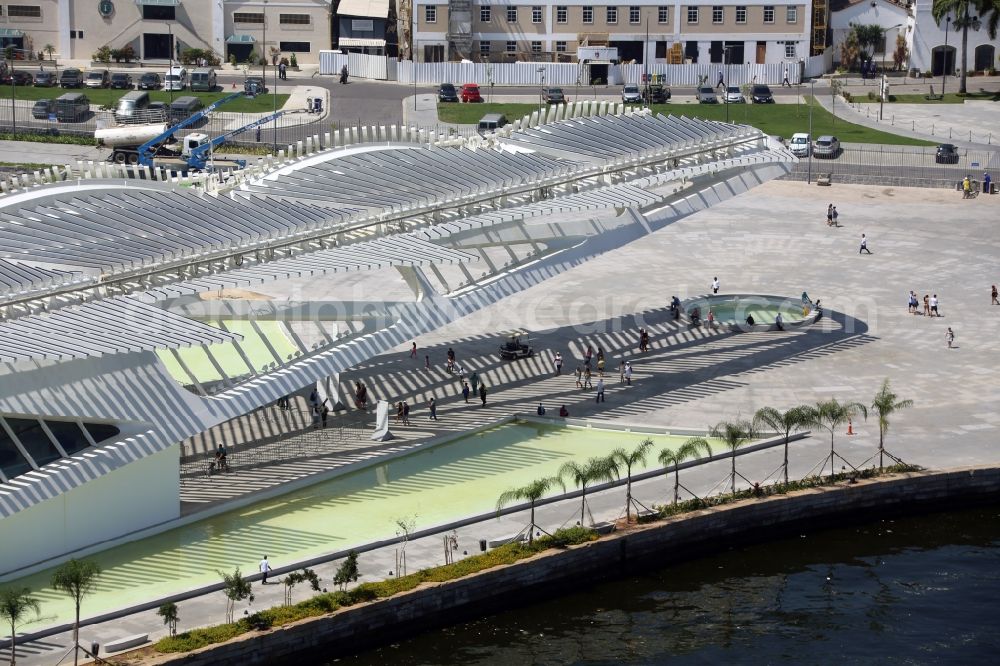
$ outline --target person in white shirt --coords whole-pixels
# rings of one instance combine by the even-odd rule
[[[262,574],[262,584],[267,584],[267,579],[268,575],[271,570],[271,566],[268,560],[268,556],[265,554],[263,558],[259,564],[259,568]]]
[[[599,403],[605,401],[605,386],[603,378],[599,378],[596,387],[596,398],[595,402]]]
[[[775,317],[775,324],[778,331],[783,331],[783,320],[782,316],[780,312],[778,312]]]
[[[713,280],[712,285],[712,289],[714,294],[717,294],[720,288],[720,282],[718,278],[719,277],[714,277]]]
[[[940,316],[938,309],[938,298],[935,293],[930,300],[930,307],[931,315],[938,317]]]

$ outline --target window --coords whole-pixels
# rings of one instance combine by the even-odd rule
[[[279,23],[283,25],[311,25],[311,17],[307,14],[279,14]]]
[[[737,6],[735,10],[735,22],[738,24],[745,24],[747,21],[747,10],[746,6]]]
[[[699,19],[699,6],[687,6],[687,24],[694,24],[698,23]]]
[[[279,41],[279,48],[282,52],[301,53],[307,53],[311,52],[311,42],[291,41]]]
[[[763,6],[763,20],[765,24],[774,24],[774,6]]]
[[[639,24],[641,20],[640,7],[636,6],[631,6],[629,9],[629,24]]]
[[[542,51],[542,41],[531,41],[531,50],[533,54],[540,54]]]
[[[568,22],[568,11],[567,6],[556,6],[556,22],[559,23],[564,24]]]
[[[508,40],[506,43],[506,53],[511,54],[516,53],[517,45],[516,41],[512,40]]]
[[[565,53],[567,50],[567,41],[556,41],[555,45],[555,49],[557,53]]]
[[[793,6],[786,6],[786,22],[790,24],[795,24],[797,21],[797,7]]]
[[[532,24],[542,24],[542,6],[532,6]]]
[[[796,42],[785,42],[785,59],[796,59]]]
[[[7,5],[8,17],[35,18],[41,18],[41,7],[36,5]]]
[[[724,22],[724,8],[721,6],[713,6],[712,11],[712,24],[720,24]]]
[[[437,6],[425,6],[425,23],[436,23],[437,15]]]
[[[609,24],[617,24],[618,20],[618,11],[617,7],[606,7],[606,22]]]
[[[663,24],[667,24],[669,21],[669,6],[658,6],[658,23]]]
[[[582,9],[582,22],[585,24],[593,24],[593,6],[584,6]]]
[[[480,22],[487,23],[491,22],[491,7],[488,5],[484,5],[480,7]]]
[[[479,51],[481,57],[488,57],[490,53],[491,49],[491,41],[481,41],[479,45]]]
[[[176,20],[175,10],[175,6],[142,5],[142,18],[148,20]]]
[[[517,23],[517,6],[508,6],[506,9],[506,15],[508,23]]]
[[[264,13],[255,13],[235,12],[233,15],[233,22],[237,24],[264,24]]]
[[[75,30],[70,30],[70,39],[84,39],[84,31],[80,30],[79,31]]]

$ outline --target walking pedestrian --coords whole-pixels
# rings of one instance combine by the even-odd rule
[[[575,384],[577,388],[582,388],[582,384],[583,368],[582,366],[578,366],[575,372],[576,380]]]
[[[436,403],[435,398],[432,397],[429,402],[430,419],[435,421],[439,419],[437,419],[436,411],[437,407]]]
[[[859,256],[863,252],[870,254],[872,254],[868,248],[867,245],[868,240],[864,232],[861,236],[861,242],[859,250]]]
[[[982,182],[982,190],[983,194],[991,194],[991,177],[988,172],[984,172]]]
[[[783,320],[780,310],[775,316],[775,323],[777,331],[783,331]]]
[[[929,301],[930,307],[930,312],[932,316],[939,317],[941,316],[938,309],[938,298],[936,294],[933,294]]]
[[[946,332],[946,340],[948,348],[952,348],[955,336],[951,328],[949,327]]]
[[[480,382],[480,378],[477,372],[474,371],[470,378],[471,391],[475,395],[477,392],[478,386]]]
[[[447,363],[446,368],[448,372],[452,372],[454,367],[455,361],[455,353],[453,349],[449,348],[447,352]]]
[[[789,79],[789,71],[787,66],[785,66],[783,75],[783,79],[782,86],[785,87],[791,87]]]
[[[914,291],[910,289],[908,296],[908,312],[913,314],[917,314],[918,305],[918,301]]]
[[[597,383],[596,390],[597,391],[596,398],[596,402],[600,403],[605,401],[605,386],[603,378],[599,378]]]
[[[401,423],[403,419],[403,414],[404,410],[403,407],[403,402],[399,401],[396,405],[396,410],[395,423]]]
[[[718,72],[718,81],[716,87],[724,89],[725,88],[724,83],[724,74],[721,68]]]
[[[327,428],[328,416],[330,411],[329,407],[325,404],[326,402],[325,400],[324,403],[321,407],[321,416],[322,428]]]
[[[831,211],[832,221],[832,226],[839,227],[839,223],[838,221],[839,215],[836,206],[833,206]]]
[[[633,372],[630,362],[626,362],[625,367],[624,376],[626,381],[626,385],[631,385],[631,380]]]
[[[562,356],[560,352],[556,352],[553,363],[555,368],[555,375],[561,375],[561,370],[563,363]]]
[[[487,389],[485,383],[482,383],[479,388],[479,394],[481,401],[481,406],[484,407],[486,406],[487,398]]]
[[[410,407],[407,401],[403,401],[402,406],[403,404],[403,425],[410,425],[409,419]]]
[[[313,427],[315,429],[319,429],[321,424],[322,416],[321,408],[319,404],[312,406],[311,410]]]
[[[585,390],[593,387],[591,382],[592,378],[590,367],[586,365],[584,372],[584,376],[583,389]]]
[[[926,316],[930,316],[931,312],[929,302],[929,295],[925,294],[923,298],[923,310],[924,310],[923,314]]]
[[[826,219],[827,217],[827,225],[828,227],[833,225],[833,205],[832,203],[828,205]]]
[[[619,372],[620,376],[619,383],[624,385],[625,381],[625,362],[620,360],[619,367]]]
[[[1000,305],[1000,301],[998,301],[998,290],[996,285],[992,285],[991,294],[991,305]]]
[[[417,356],[417,346],[415,342],[415,340],[412,344],[410,352],[410,358],[416,358]]]
[[[470,389],[468,383],[463,382],[462,393],[465,403],[469,402]]]
[[[713,294],[717,294],[720,288],[720,282],[718,277],[714,277],[713,279],[712,286]]]
[[[259,564],[259,569],[262,574],[262,584],[266,585],[268,575],[272,568],[268,560],[268,556],[265,554]]]
[[[602,377],[604,376],[605,360],[602,354],[598,359],[597,364],[597,371],[599,376]]]
[[[314,387],[309,396],[308,401],[311,408],[317,407],[320,403],[318,391]]]
[[[261,133],[262,131],[260,126],[259,125],[256,129],[255,134],[255,139],[257,143],[261,142]]]
[[[593,356],[593,352],[592,347],[588,344],[585,354],[585,364],[589,369],[591,362]]]

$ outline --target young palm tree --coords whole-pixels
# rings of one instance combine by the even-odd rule
[[[939,26],[944,21],[948,25],[946,18],[951,17],[950,25],[956,30],[961,30],[962,34],[961,47],[961,72],[959,93],[964,95],[967,91],[967,63],[968,33],[969,29],[979,30],[981,23],[977,15],[979,10],[986,11],[991,2],[987,0],[933,0],[931,10],[932,16]],[[991,40],[995,38],[996,30],[996,25],[992,17],[989,24]],[[947,63],[947,54],[945,54],[945,63]]]
[[[755,413],[753,421],[755,430],[759,431],[763,428],[768,428],[784,436],[784,454],[783,461],[784,483],[788,484],[788,451],[790,435],[792,431],[798,430],[808,425],[809,421],[809,408],[805,406],[798,406],[783,412],[771,407],[762,407]]]
[[[163,620],[165,625],[168,627],[168,632],[170,636],[175,636],[177,632],[177,626],[179,619],[179,615],[178,608],[174,602],[166,602],[158,608],[157,613]]]
[[[841,403],[834,399],[817,403],[808,410],[808,418],[809,424],[824,428],[830,433],[831,451],[829,455],[831,466],[831,475],[835,474],[834,466],[837,455],[834,448],[834,438],[836,430],[861,413],[867,419],[867,408],[862,404],[857,402]],[[841,457],[844,462],[850,463]]]
[[[609,457],[593,457],[583,464],[572,461],[563,464],[558,473],[559,478],[567,478],[582,489],[582,496],[580,526],[585,526],[586,497],[587,486],[593,483],[608,482],[612,481],[617,477],[618,469],[617,464]]]
[[[51,583],[53,588],[64,592],[72,598],[75,608],[75,618],[73,630],[74,650],[74,666],[78,665],[79,643],[79,629],[80,611],[83,598],[92,592],[97,579],[101,572],[100,567],[93,561],[71,559],[59,567],[52,575]]]
[[[626,471],[627,482],[626,487],[626,523],[630,522],[630,514],[633,503],[631,490],[632,480],[632,467],[645,464],[647,455],[654,444],[652,440],[647,438],[640,443],[635,449],[629,452],[622,448],[617,448],[611,452],[610,457],[620,468],[624,467]]]
[[[529,501],[530,507],[529,543],[533,543],[534,530],[536,526],[535,519],[535,504],[540,499],[551,489],[557,486],[565,490],[565,485],[560,477],[545,477],[524,486],[507,490],[499,496],[496,508],[498,517],[504,507],[516,501]]]
[[[871,407],[872,411],[877,414],[879,427],[879,468],[883,468],[884,439],[889,427],[889,417],[897,411],[913,406],[913,401],[909,399],[905,400],[897,400],[898,396],[890,389],[889,379],[886,377],[879,391],[874,397]]]
[[[40,612],[40,605],[37,599],[31,596],[31,590],[25,587],[20,589],[6,588],[0,591],[0,617],[9,623],[11,636],[10,649],[10,666],[16,666],[16,627],[26,621],[29,611],[33,611],[37,617]]]
[[[667,468],[672,466],[675,479],[673,497],[673,504],[677,504],[679,499],[679,465],[686,460],[711,455],[711,448],[707,441],[700,437],[691,437],[684,444],[675,450],[665,449],[661,451],[658,458],[659,462]],[[667,474],[672,470],[666,469]]]
[[[737,475],[735,462],[737,449],[753,440],[756,436],[753,424],[746,420],[737,420],[735,421],[722,421],[710,429],[709,433],[711,437],[721,439],[731,453],[731,492],[735,495],[735,479]]]

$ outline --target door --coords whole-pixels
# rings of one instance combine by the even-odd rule
[[[143,33],[143,59],[152,60],[169,60],[171,57],[171,35],[167,34],[149,33]]]
[[[608,84],[608,64],[592,64],[589,65],[590,75],[590,84],[595,85]]]
[[[955,57],[956,49],[950,46],[946,47],[940,46],[933,49],[932,60],[932,72],[934,76],[941,76],[944,72],[949,75],[953,75],[955,71]]]
[[[765,64],[766,60],[766,41],[758,41],[756,45],[756,64]]]

